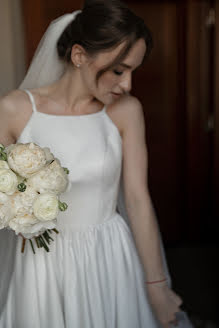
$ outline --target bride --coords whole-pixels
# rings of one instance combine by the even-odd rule
[[[0,143],[4,144],[34,142],[42,146],[49,147],[70,171],[71,190],[66,193],[67,203],[73,205],[67,212],[58,218],[58,227],[60,231],[48,254],[40,250],[34,256],[28,248],[24,254],[19,253],[23,237],[14,235],[11,231],[1,231],[0,260],[4,269],[1,273],[0,327],[14,328],[39,327],[69,328],[73,326],[79,328],[140,328],[171,327],[175,324],[183,328],[192,327],[185,312],[180,309],[183,300],[171,288],[171,279],[169,274],[159,229],[147,185],[147,153],[143,109],[139,100],[130,94],[131,90],[132,73],[142,65],[145,58],[150,54],[152,47],[152,40],[150,32],[141,18],[137,16],[122,2],[118,0],[107,1],[91,0],[85,2],[83,9],[62,16],[52,22],[41,41],[25,78],[20,87],[0,99]]]

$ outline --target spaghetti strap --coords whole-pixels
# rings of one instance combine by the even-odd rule
[[[25,89],[22,91],[25,91],[28,95],[30,99],[32,106],[33,112],[37,113],[35,112],[37,112],[35,101],[34,98],[32,94],[29,90]]]

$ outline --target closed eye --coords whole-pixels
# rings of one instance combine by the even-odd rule
[[[114,73],[117,75],[122,75],[123,73],[123,72],[115,70],[114,69]]]

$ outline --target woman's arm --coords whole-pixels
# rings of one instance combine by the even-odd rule
[[[158,223],[152,203],[148,188],[148,182],[147,178],[148,168],[148,160],[146,143],[145,138],[145,128],[143,111],[141,103],[134,97],[128,95],[121,103],[121,114],[123,145],[123,177],[125,202],[130,222],[131,230],[132,230],[136,245],[145,273],[145,280],[148,281],[160,280],[165,278],[165,271],[162,257]],[[175,313],[181,311],[179,307],[182,303],[182,299],[173,291],[168,286],[166,281],[161,283],[153,284],[149,285],[145,284],[150,300],[158,319],[164,328],[169,328],[171,322],[176,323],[176,318]]]
[[[139,254],[145,271],[147,281],[155,280],[159,280],[165,277],[165,273],[162,260],[159,236],[158,225],[148,188],[147,174],[148,172],[148,163],[147,150],[145,138],[145,127],[143,111],[141,104],[138,99],[131,96],[128,96],[123,102],[124,109],[123,114],[122,130],[123,140],[123,176],[125,201],[131,227]]]

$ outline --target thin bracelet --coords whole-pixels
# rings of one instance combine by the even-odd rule
[[[165,281],[166,280],[168,279],[166,278],[165,278],[161,280],[148,282],[146,281],[147,284],[151,284]]]

